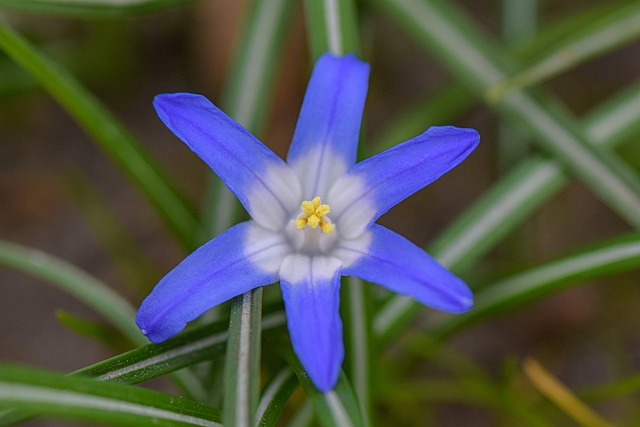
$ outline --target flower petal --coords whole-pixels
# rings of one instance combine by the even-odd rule
[[[301,197],[301,190],[299,181],[289,166],[245,129],[215,106],[203,96],[186,93],[157,95],[154,100],[154,105],[160,118],[171,131],[184,142],[218,174],[228,187],[233,192],[256,222],[273,230],[279,230],[298,207]]]
[[[143,333],[154,343],[162,342],[181,331],[187,323],[214,306],[256,287],[276,282],[281,261],[288,251],[288,246],[282,236],[261,227],[251,220],[237,225],[205,244],[185,259],[161,280],[143,302],[137,314],[136,321]]]
[[[330,391],[337,381],[344,356],[344,350],[342,332],[342,324],[339,312],[340,282],[340,261],[331,257],[311,257],[299,254],[291,254],[284,259],[280,272],[280,280],[291,339],[294,350],[315,386],[322,392]]]
[[[350,264],[345,264],[341,274],[355,276],[381,285],[397,293],[409,295],[425,305],[448,312],[457,313],[469,310],[473,305],[473,295],[467,285],[459,278],[450,272],[424,251],[400,235],[377,224],[373,224],[371,228],[358,238],[351,241],[343,241],[332,254],[342,260],[349,259]]]
[[[325,53],[318,59],[309,82],[287,159],[301,180],[305,197],[312,198],[318,195],[323,197],[329,185],[355,163],[361,121],[367,90],[369,70],[369,65],[359,60],[353,55],[338,57]]]
[[[429,184],[457,165],[468,156],[479,143],[479,136],[476,130],[446,126],[430,128],[421,135],[378,154],[357,164],[338,179],[329,191],[326,201],[332,208],[331,218],[340,233],[347,237],[355,237],[380,216],[397,203]]]

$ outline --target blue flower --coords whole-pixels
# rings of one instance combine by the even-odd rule
[[[479,137],[475,130],[447,126],[430,128],[421,135],[356,164],[356,152],[370,66],[350,54],[340,58],[326,53],[317,62],[309,83],[286,163],[246,130],[202,96],[185,93],[157,95],[154,105],[162,121],[216,172],[248,211],[252,219],[234,226],[196,250],[163,278],[141,305],[136,320],[143,333],[154,343],[162,342],[181,331],[187,323],[214,306],[252,289],[280,281],[290,335],[294,350],[317,388],[324,392],[334,388],[343,360],[344,352],[339,304],[340,276],[355,276],[381,285],[397,293],[409,295],[426,305],[452,313],[467,311],[473,304],[472,293],[464,282],[452,274],[421,249],[394,232],[375,223],[376,219],[397,203],[429,184],[458,164],[478,145]]]

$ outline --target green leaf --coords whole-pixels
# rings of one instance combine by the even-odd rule
[[[183,426],[189,425],[206,426],[219,426],[219,411],[203,404],[163,393],[121,384],[100,382],[92,379],[66,376],[62,374],[3,364],[0,367],[0,405],[30,411],[35,411],[56,417],[94,422],[109,423],[127,426],[136,425]]]
[[[133,239],[100,192],[99,188],[91,180],[88,174],[78,170],[65,174],[64,186],[81,215],[85,219],[98,240],[107,253],[113,265],[131,285],[144,292],[148,291],[148,283],[158,279],[159,275],[155,268],[145,256],[139,245]]]
[[[259,0],[252,3],[238,51],[235,58],[230,79],[225,87],[222,105],[228,114],[256,135],[262,126],[268,103],[268,95],[272,92],[277,61],[284,39],[285,32],[292,10],[293,2],[289,0],[266,1]],[[226,425],[247,426],[255,424],[259,397],[260,363],[260,332],[262,297],[262,289],[256,289],[234,299],[231,310],[229,329],[229,342],[224,371],[224,419]],[[207,228],[214,234],[221,232],[233,222],[239,205],[220,179],[213,177],[209,186],[210,190],[205,211],[212,220]]]
[[[223,414],[225,424],[241,427],[253,426],[256,421],[256,410],[258,405],[260,380],[260,354],[261,330],[262,288],[257,288],[235,298],[232,302],[228,334],[229,334],[225,364],[224,379],[225,388]]]
[[[92,276],[69,263],[38,250],[24,247],[16,244],[0,241],[0,264],[17,269],[23,272],[42,279],[75,297],[103,316],[136,344],[145,344],[147,341],[134,323],[135,311],[131,305],[106,285]]]
[[[480,95],[486,98],[501,115],[534,135],[537,144],[560,160],[598,196],[632,225],[640,228],[640,179],[629,167],[614,156],[589,146],[579,126],[556,103],[543,93],[522,89],[511,90],[501,98],[492,98],[488,90],[505,79],[508,73],[516,67],[502,52],[477,30],[471,22],[464,20],[451,5],[437,0],[424,1],[412,0],[377,0],[380,4],[393,14],[414,37],[433,53],[456,75]]]
[[[104,381],[113,381],[131,384],[135,384],[156,378],[203,361],[210,360],[225,351],[228,337],[227,322],[222,321],[190,328],[160,344],[149,344],[76,371],[71,374],[95,378]],[[285,319],[283,311],[275,311],[264,316],[262,326],[264,333],[275,333],[284,328],[285,324]],[[11,413],[0,414],[0,426],[12,425],[18,420],[22,420],[34,414],[11,411]]]
[[[295,375],[289,368],[284,368],[275,375],[262,393],[262,396],[256,412],[257,424],[260,427],[268,427],[275,426],[279,417],[283,410],[286,403],[293,392],[299,384]]]
[[[362,281],[356,278],[348,278],[348,286],[343,287],[344,299],[341,305],[345,328],[347,367],[355,382],[357,401],[359,406],[358,415],[363,426],[369,425],[369,413],[371,405],[370,384],[370,364],[369,333],[370,325],[366,310],[366,301]],[[319,1],[309,0],[305,3],[306,20],[313,59],[317,59],[323,52],[329,52],[335,55],[342,55],[346,53],[354,53],[359,54],[359,44],[354,2],[350,0],[325,0]],[[336,404],[334,408],[336,417],[340,414],[341,403],[328,393],[325,399],[327,403]],[[335,417],[334,422],[340,420]]]
[[[370,370],[372,365],[370,342],[370,321],[368,313],[369,301],[366,284],[361,280],[355,277],[348,277],[343,288],[342,317],[344,322],[346,351],[345,352],[345,370],[349,373],[349,377],[353,383],[354,390],[359,403],[364,425],[370,425],[369,415],[371,411],[371,374]]]
[[[79,370],[77,374],[95,377],[105,380],[114,380],[130,383],[137,383],[155,378],[202,361],[209,360],[225,351],[229,334],[227,330],[228,323],[224,321],[193,327],[160,344],[150,344]],[[282,329],[285,323],[284,312],[277,311],[264,316],[262,327],[265,333],[270,333]]]
[[[479,257],[483,255],[568,182],[568,176],[555,160],[539,156],[532,156],[515,167],[438,237],[430,252],[445,265],[455,271],[463,271],[476,262]],[[582,128],[592,144],[607,148],[613,147],[640,130],[640,82],[614,96],[583,120]],[[423,307],[410,298],[403,296],[394,296],[376,315],[373,322],[373,332],[384,343],[412,319]]]
[[[168,8],[181,6],[195,2],[197,0],[0,0],[0,10],[4,9],[41,14],[55,14],[66,15],[85,18],[101,18],[115,16],[123,16],[148,13]]]
[[[323,52],[329,52],[335,55],[343,55],[347,53],[359,53],[359,47],[354,4],[353,0],[307,0],[304,4],[312,55],[314,62]]]
[[[420,104],[408,108],[400,112],[397,118],[392,119],[388,125],[374,135],[369,135],[366,141],[372,141],[371,148],[366,153],[370,155],[376,154],[407,140],[424,131],[431,126],[445,125],[451,122],[451,118],[467,110],[473,97],[470,91],[461,85],[453,85],[441,91]]]
[[[19,64],[43,86],[96,142],[145,194],[170,227],[187,247],[194,247],[199,226],[192,209],[186,203],[182,195],[177,192],[140,144],[106,108],[95,98],[70,74],[40,53],[23,38],[7,27],[0,25],[0,47],[15,61]]]
[[[509,90],[539,83],[590,59],[635,40],[640,34],[640,3],[633,2],[628,5],[614,10],[609,13],[599,17],[564,39],[551,50],[543,55],[534,62],[489,90],[497,96]]]
[[[474,309],[462,315],[448,317],[434,328],[431,332],[433,339],[441,339],[462,328],[485,318],[514,308],[531,301],[536,300],[586,280],[624,271],[640,269],[640,235],[633,234],[563,258],[534,268],[477,290]]]
[[[129,341],[123,338],[119,331],[112,327],[84,318],[63,310],[56,310],[55,315],[57,319],[63,326],[76,333],[100,342],[110,348],[115,348],[119,350],[128,349]]]
[[[223,90],[221,106],[227,114],[255,135],[259,135],[263,127],[270,102],[270,96],[275,88],[274,81],[279,59],[282,53],[285,37],[294,8],[294,0],[254,0],[251,4],[241,35],[228,79]],[[240,205],[236,198],[220,179],[211,173],[202,217],[206,233],[204,240],[221,233],[238,220],[240,210]]]
[[[359,404],[351,386],[344,374],[340,375],[338,382],[333,390],[326,393],[323,393],[317,390],[307,375],[299,361],[291,352],[288,358],[291,366],[296,374],[306,393],[313,405],[315,414],[321,425],[328,427],[351,427],[364,426]]]

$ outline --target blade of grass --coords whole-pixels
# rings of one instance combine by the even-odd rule
[[[260,350],[261,336],[260,331],[262,300],[262,288],[258,288],[237,297],[232,302],[229,326],[228,350],[226,357],[224,375],[225,390],[224,395],[223,418],[225,424],[241,427],[253,426],[256,421],[256,411],[258,404],[260,377]]]
[[[348,278],[347,285],[343,290],[343,298],[341,310],[344,314],[344,327],[346,331],[346,368],[353,379],[357,398],[364,426],[370,425],[371,396],[370,391],[370,369],[369,334],[370,324],[366,310],[366,301],[362,282],[356,278]],[[355,16],[355,6],[353,1],[341,0],[328,0],[318,1],[310,0],[305,3],[306,9],[306,19],[311,47],[312,57],[317,58],[325,52],[329,52],[335,55],[342,55],[346,53],[352,53],[359,54],[358,31]]]
[[[278,65],[278,60],[282,52],[286,33],[294,8],[293,0],[256,0],[251,3],[243,29],[241,39],[222,94],[221,104],[225,112],[255,135],[260,135],[268,109],[270,96],[274,89],[274,80]],[[217,176],[211,174],[203,212],[206,234],[205,238],[219,234],[237,221],[240,210],[240,204]]]
[[[368,305],[367,290],[362,280],[354,277],[348,277],[343,292],[344,298],[342,304],[343,319],[345,327],[345,338],[347,349],[345,353],[345,369],[349,374],[359,403],[364,425],[371,425],[369,417],[372,407],[370,385],[371,366],[370,341],[370,323],[367,309]]]
[[[326,427],[349,427],[364,426],[360,410],[359,402],[353,392],[352,388],[344,374],[340,375],[337,385],[333,390],[326,393],[322,393],[316,389],[304,370],[298,359],[291,352],[288,356],[289,363],[302,385],[314,408],[315,414],[320,424]]]
[[[365,141],[371,141],[367,154],[371,156],[409,139],[422,132],[430,126],[445,125],[451,122],[452,118],[466,111],[473,100],[473,95],[468,89],[461,85],[451,85],[436,94],[421,104],[414,106],[398,114],[398,118],[391,120],[389,125],[373,135],[368,135]]]
[[[568,182],[569,178],[557,162],[540,156],[533,156],[514,168],[438,237],[430,251],[437,258],[445,265],[455,271],[463,271],[490,249]],[[640,82],[605,103],[581,122],[586,134],[590,136],[590,143],[609,149],[625,140],[640,129]],[[395,295],[376,315],[373,324],[373,332],[384,342],[405,325],[422,307],[410,298]]]
[[[105,199],[100,193],[100,189],[92,182],[90,177],[84,172],[77,170],[65,174],[64,181],[64,188],[98,240],[107,253],[113,264],[127,283],[141,292],[147,293],[148,289],[146,285],[159,277],[158,272],[132,237]]]
[[[139,345],[146,344],[147,340],[138,329],[133,320],[135,316],[135,310],[130,304],[102,282],[71,264],[42,251],[25,247],[8,242],[0,241],[0,263],[4,265],[21,271],[27,274],[40,278],[77,298],[110,321],[113,325],[133,342]]]
[[[37,80],[76,121],[101,147],[143,192],[176,235],[188,247],[194,248],[198,225],[193,210],[187,205],[183,196],[179,194],[138,142],[109,111],[68,73],[40,53],[23,38],[8,27],[0,25],[0,48]]]
[[[488,98],[498,113],[529,131],[536,137],[534,141],[561,161],[602,200],[632,225],[640,228],[640,179],[627,165],[611,154],[591,147],[586,143],[585,138],[578,125],[554,101],[540,93],[524,89],[515,89],[507,93],[501,98]],[[377,0],[379,4],[402,22],[403,27],[409,31],[445,64],[455,74],[479,94],[486,96],[490,88],[504,80],[509,70],[516,68],[498,47],[492,44],[454,9],[452,5],[436,0],[421,2],[417,0]]]
[[[158,345],[150,344],[79,370],[77,374],[90,376],[105,380],[115,380],[132,384],[152,379],[196,363],[210,359],[224,351],[227,345],[228,333],[226,321],[219,321],[211,324],[194,327]],[[265,316],[261,326],[266,333],[272,333],[282,330],[285,324],[285,319],[282,311],[276,311]]]
[[[565,39],[535,62],[529,65],[522,71],[518,72],[490,90],[493,96],[499,97],[503,93],[509,90],[539,83],[572,68],[592,58],[619,47],[636,39],[640,34],[640,3],[634,2],[613,11],[586,25]]]
[[[226,86],[222,104],[226,112],[255,135],[262,127],[277,63],[278,54],[281,50],[287,23],[291,15],[293,2],[289,0],[269,1],[259,0],[252,3],[238,53],[232,68],[231,78]],[[262,289],[256,289],[236,298],[232,301],[229,329],[230,336],[224,371],[224,419],[226,425],[247,426],[255,424],[259,394],[261,309],[262,305]],[[209,231],[218,232],[230,225],[229,221],[233,220],[239,204],[230,194],[219,179],[213,177],[210,187],[210,195],[205,211],[215,221],[209,226]],[[216,213],[212,202],[221,197],[225,211],[223,216]]]
[[[523,364],[524,373],[539,391],[553,402],[568,415],[581,425],[585,427],[612,427],[614,426],[603,418],[581,401],[563,384],[534,359],[528,357]]]
[[[84,18],[100,18],[118,16],[124,16],[149,13],[173,7],[177,7],[195,2],[197,0],[0,0],[0,9],[4,9],[41,14],[52,14],[65,15]]]
[[[78,370],[71,374],[90,377],[103,381],[114,381],[129,384],[135,384],[153,379],[176,371],[182,368],[204,361],[210,360],[225,351],[228,337],[227,322],[222,321],[190,328],[186,331],[158,345],[149,344]],[[262,325],[265,333],[276,333],[285,327],[285,319],[283,311],[275,311],[265,315]],[[11,411],[11,413],[0,413],[0,426],[9,426],[14,424],[38,413],[38,411],[26,412]]]
[[[57,417],[94,422],[104,422],[127,426],[136,425],[180,426],[189,425],[220,427],[218,410],[197,402],[155,391],[120,384],[100,382],[92,379],[66,376],[62,374],[3,364],[0,367],[0,404],[28,411],[36,411]]]
[[[559,259],[513,276],[491,285],[477,289],[475,308],[469,312],[458,316],[447,317],[433,328],[429,333],[434,340],[440,340],[465,327],[475,323],[479,320],[506,311],[586,280],[625,271],[640,269],[640,235],[632,234],[564,258]]]
[[[283,410],[286,403],[298,385],[298,381],[293,372],[287,367],[278,372],[264,390],[256,412],[257,424],[260,427],[268,427],[275,426],[279,417]]]
[[[328,52],[339,56],[348,53],[357,53],[359,49],[358,36],[356,23],[354,2],[350,0],[306,0],[305,5],[305,13],[313,62],[323,53]]]

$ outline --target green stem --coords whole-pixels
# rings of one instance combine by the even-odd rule
[[[0,47],[35,78],[77,122],[125,172],[133,182],[138,185],[177,236],[188,247],[194,248],[199,226],[192,209],[187,205],[183,196],[176,191],[169,181],[138,142],[110,112],[95,98],[71,75],[41,54],[19,35],[7,27],[0,25]]]

